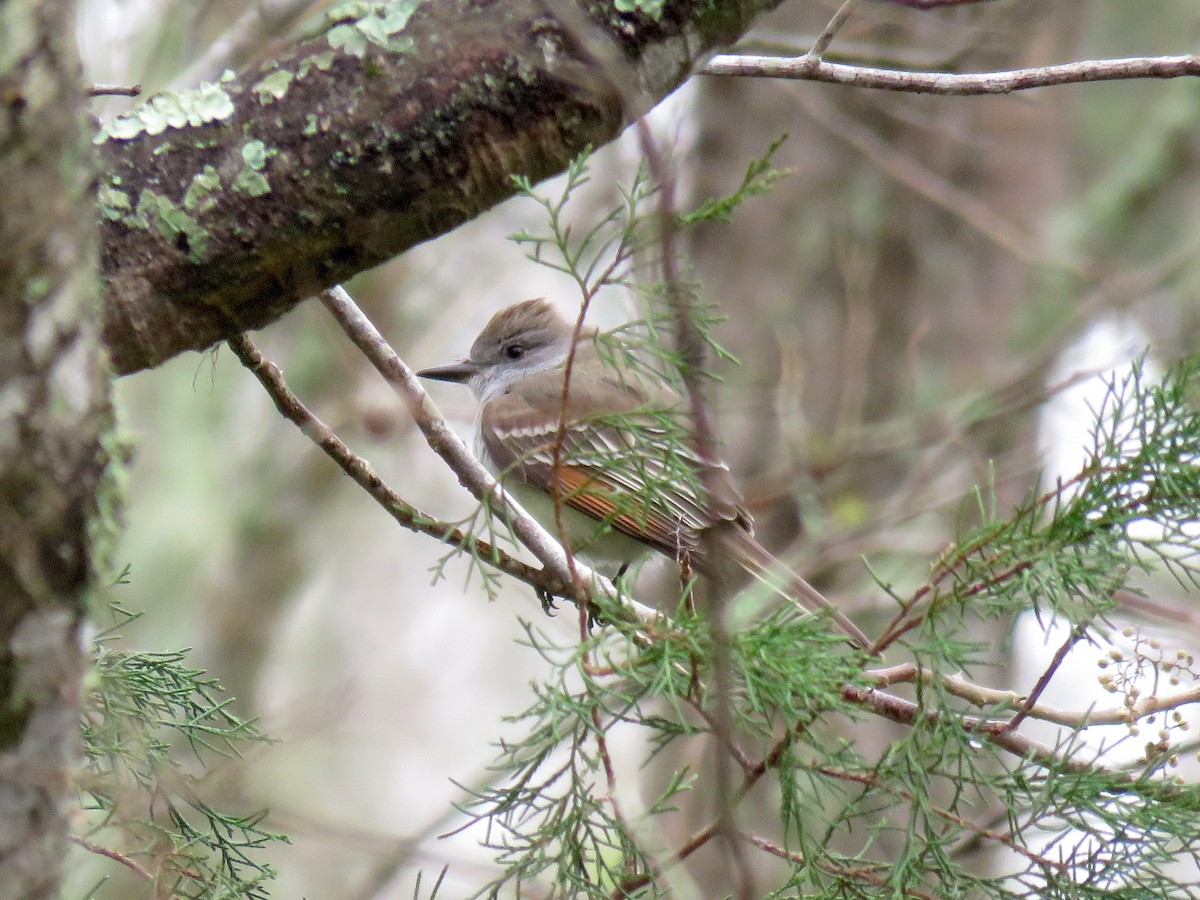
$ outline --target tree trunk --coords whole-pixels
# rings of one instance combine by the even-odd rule
[[[107,372],[99,347],[96,272],[97,223],[90,189],[88,143],[83,112],[84,95],[74,31],[75,4],[67,0],[9,0],[0,6],[0,344],[0,898],[58,897],[76,792],[73,772],[80,758],[80,696],[87,658],[79,630],[97,568],[97,547],[110,527],[112,489],[104,485],[108,456],[102,438],[110,422]]]

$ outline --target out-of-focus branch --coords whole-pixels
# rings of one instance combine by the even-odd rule
[[[894,5],[903,6],[917,9],[926,10],[938,8],[989,2],[993,0],[887,0]]]
[[[816,56],[806,54],[799,57],[744,55],[719,55],[710,60],[699,72],[706,75],[790,79],[812,81],[869,89],[954,96],[996,95],[1042,87],[1118,80],[1163,79],[1200,76],[1200,56],[1190,55],[1092,60],[992,73],[929,73],[876,68],[827,62]]]
[[[257,2],[249,4],[240,16],[173,80],[174,85],[186,87],[204,80],[214,80],[227,68],[238,65],[247,58],[260,58],[264,51],[264,44],[272,36],[281,34],[295,23],[327,3],[323,0],[285,0],[281,3]]]
[[[1121,590],[1114,593],[1114,599],[1124,608],[1148,616],[1185,625],[1194,629],[1200,628],[1200,611],[1192,603],[1176,603],[1166,600],[1141,596],[1130,591]]]
[[[858,150],[890,177],[961,219],[984,236],[1022,260],[1063,269],[1083,278],[1091,277],[1089,267],[1071,259],[1056,259],[1048,256],[1044,243],[1040,243],[1016,225],[1008,221],[976,196],[935,173],[917,160],[897,153],[894,147],[864,124],[839,112],[825,97],[816,94],[801,96],[799,100],[805,112],[826,129]]]
[[[117,85],[95,84],[88,89],[87,94],[89,97],[112,96],[117,96],[136,97],[141,93],[142,89],[141,84],[136,84],[127,86]]]
[[[719,459],[711,413],[704,390],[707,344],[695,318],[695,300],[680,277],[676,225],[675,179],[645,119],[638,122],[638,133],[647,168],[657,187],[658,238],[665,295],[674,328],[679,373],[686,391],[692,444],[699,459],[705,463],[699,472],[706,497],[718,497],[714,476]],[[727,601],[730,584],[720,568],[710,578],[714,701],[711,722],[717,742],[726,746],[734,743],[732,696],[733,685],[731,636],[727,614]],[[756,893],[753,870],[735,820],[737,801],[734,790],[732,760],[727,752],[717,752],[714,762],[714,781],[717,818],[713,827],[735,879],[738,900],[752,900]],[[710,558],[720,558],[715,535],[708,529],[700,535],[701,546]]]

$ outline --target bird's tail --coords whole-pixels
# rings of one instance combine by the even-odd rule
[[[726,551],[747,573],[776,587],[780,592],[811,612],[827,610],[838,629],[845,634],[852,644],[859,649],[868,649],[872,643],[854,623],[806,580],[792,570],[768,551],[747,531],[730,523],[730,527],[719,530],[720,539]]]

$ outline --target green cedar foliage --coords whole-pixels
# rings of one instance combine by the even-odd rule
[[[779,800],[771,837],[742,833],[746,852],[768,858],[782,876],[764,889],[769,897],[1184,898],[1200,892],[1200,790],[1175,774],[1181,755],[1196,750],[1182,707],[1200,679],[1191,657],[1127,628],[1128,652],[1114,650],[1101,660],[1099,681],[1116,701],[1110,710],[1053,710],[1040,704],[1038,695],[1071,647],[1110,637],[1120,592],[1136,592],[1139,576],[1166,569],[1188,590],[1195,588],[1200,511],[1200,361],[1191,359],[1155,380],[1140,362],[1110,381],[1091,430],[1089,458],[1077,476],[1034,493],[1014,510],[997,510],[986,488],[974,494],[972,521],[931,565],[926,581],[907,595],[876,582],[894,611],[877,647],[916,662],[887,669],[848,648],[819,616],[800,616],[788,605],[740,618],[729,639],[727,697],[715,696],[714,625],[686,604],[655,624],[640,623],[614,609],[599,615],[608,625],[564,646],[527,625],[527,643],[550,667],[527,709],[512,718],[523,737],[501,744],[492,786],[472,789],[462,810],[482,832],[503,872],[479,896],[671,897],[673,868],[719,833],[720,817],[678,846],[663,846],[665,827],[701,775],[681,767],[655,795],[631,806],[619,783],[639,761],[616,760],[609,739],[618,731],[636,730],[652,756],[681,738],[709,733],[736,761],[730,815],[756,784],[769,780]],[[665,288],[644,278],[656,265],[656,218],[644,208],[655,192],[641,173],[618,205],[587,227],[571,226],[565,209],[572,193],[588,181],[583,160],[571,166],[562,196],[547,200],[521,185],[547,212],[548,231],[516,235],[536,261],[574,277],[585,306],[606,286],[635,289],[650,311],[642,322],[620,329],[609,345],[629,368],[671,380],[679,361],[663,346],[669,318],[656,303]],[[970,621],[1029,613],[1070,625],[1070,636],[1032,696],[1024,697],[966,678],[983,670],[981,648],[964,635]],[[675,219],[678,228],[727,215],[777,175],[765,160],[751,166],[738,193]],[[1110,755],[1113,742],[1084,741],[1094,724],[1117,724],[1135,742],[1143,727],[1156,733],[1134,764]],[[862,728],[883,719],[904,726],[880,755],[867,759],[842,732],[847,718]],[[1029,737],[1026,726],[1039,718],[1060,726],[1050,745]],[[689,437],[685,422],[670,433],[686,455]],[[718,728],[720,702],[731,712],[731,732]],[[697,306],[708,340],[714,316]],[[980,864],[979,849],[994,849],[991,865]],[[1151,675],[1155,702],[1141,695]]]
[[[86,764],[81,786],[81,807],[90,812],[88,832],[81,838],[89,845],[120,844],[124,849],[111,851],[153,877],[155,895],[210,900],[224,898],[266,899],[274,870],[262,860],[264,848],[287,837],[262,828],[263,811],[243,816],[218,809],[203,798],[199,780],[221,759],[240,759],[240,747],[267,740],[254,723],[234,715],[219,683],[202,670],[187,666],[186,651],[154,653],[113,649],[121,627],[139,617],[113,605],[114,625],[96,637],[94,673],[84,706],[83,733]]]

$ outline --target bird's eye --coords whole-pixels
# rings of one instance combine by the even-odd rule
[[[506,356],[511,360],[516,360],[521,359],[525,354],[526,350],[521,344],[510,344],[505,347],[504,351]]]

